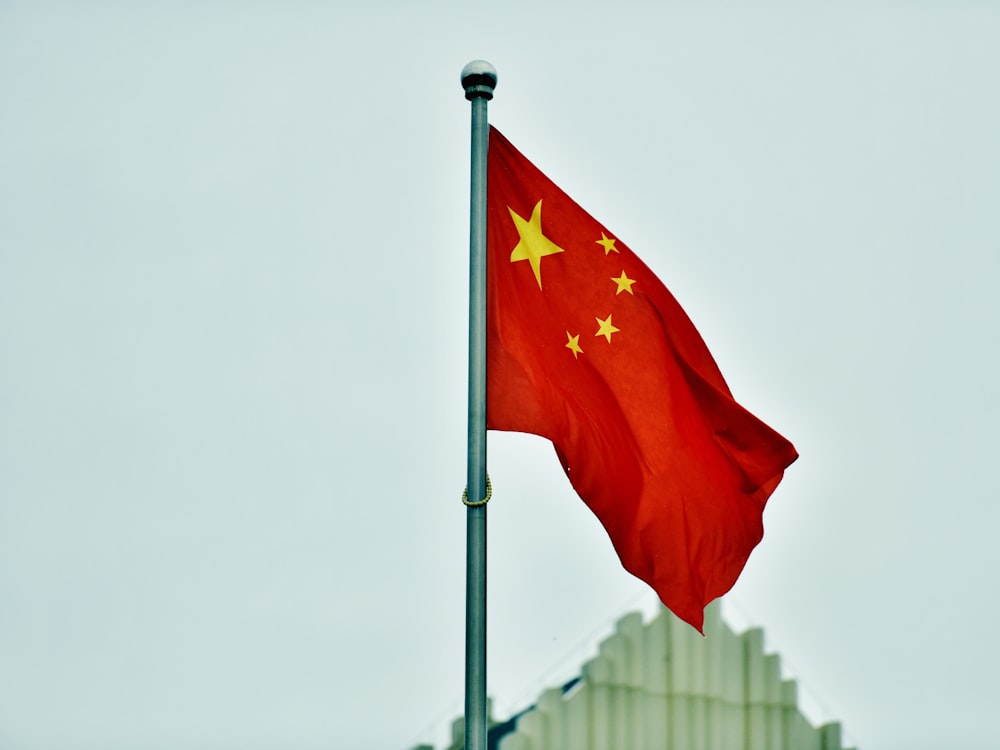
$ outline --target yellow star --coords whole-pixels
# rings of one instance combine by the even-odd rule
[[[620,278],[612,278],[611,280],[617,284],[616,296],[623,291],[633,294],[631,287],[636,281],[628,278],[624,270],[623,270]]]
[[[612,251],[617,253],[619,252],[615,245],[616,240],[613,238],[608,238],[602,230],[602,239],[594,242],[603,246],[607,256]]]
[[[571,336],[567,330],[566,334],[569,342],[565,346],[572,351],[575,359],[578,358],[578,354],[583,353],[583,351],[579,344],[579,334],[575,336]]]
[[[595,334],[595,336],[599,336],[604,335],[609,343],[611,342],[611,338],[613,333],[619,332],[619,329],[612,324],[612,316],[610,313],[606,320],[602,320],[599,318],[595,318],[595,319],[599,325],[599,329]]]
[[[565,251],[542,234],[541,219],[541,209],[542,203],[540,199],[533,210],[530,220],[526,220],[508,206],[508,210],[514,223],[520,238],[518,243],[511,254],[511,262],[528,260],[540,289],[542,288],[540,263],[543,257]]]

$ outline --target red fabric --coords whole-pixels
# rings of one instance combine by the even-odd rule
[[[625,568],[651,586],[670,610],[701,631],[705,605],[731,588],[763,533],[762,516],[765,502],[797,455],[792,444],[737,404],[703,340],[671,293],[622,242],[563,193],[495,129],[490,130],[488,165],[488,424],[491,429],[533,433],[551,440],[574,489],[604,525]],[[511,212],[529,224],[540,200],[540,228],[551,245],[535,239],[533,246],[549,253],[537,257],[538,277]]]

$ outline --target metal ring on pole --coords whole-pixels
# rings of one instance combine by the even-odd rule
[[[469,507],[477,507],[482,506],[489,502],[492,495],[492,487],[490,478],[487,472],[486,479],[486,494],[484,498],[478,502],[468,501],[468,488],[463,490],[462,499],[463,504]]]

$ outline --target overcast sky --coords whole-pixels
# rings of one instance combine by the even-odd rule
[[[1000,747],[997,571],[1000,260],[1000,6],[987,2],[314,2],[0,2],[0,747],[16,750],[306,750],[340,747],[405,750],[419,741],[441,743],[462,708],[469,115],[458,77],[468,60],[487,58],[500,72],[489,119],[528,157],[643,258],[680,300],[708,343],[739,400],[794,442],[801,455],[765,509],[765,538],[722,608],[734,629],[762,626],[787,675],[799,680],[814,721],[841,720],[846,741],[866,750],[985,750]],[[573,493],[549,445],[536,437],[490,435],[489,687],[500,719],[532,702],[541,689],[573,675],[627,610],[656,611],[652,593],[622,570],[601,526]]]

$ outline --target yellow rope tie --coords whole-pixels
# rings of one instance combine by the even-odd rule
[[[491,481],[488,474],[486,476],[486,494],[484,498],[477,502],[468,501],[468,488],[463,490],[462,499],[462,503],[468,507],[477,507],[482,506],[489,502],[492,494],[492,488]]]

